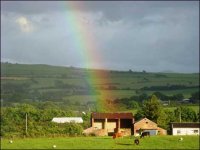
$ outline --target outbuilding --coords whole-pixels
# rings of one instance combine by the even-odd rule
[[[133,128],[134,118],[132,113],[99,113],[95,112],[91,114],[91,127],[102,130],[103,134],[107,135],[111,135],[116,132],[124,132],[125,135],[131,135],[132,132],[133,134],[132,126]]]
[[[156,134],[162,135],[166,135],[167,133],[167,131],[166,130],[159,127],[158,127],[156,123],[146,118],[142,118],[144,119],[141,119],[136,122],[135,121],[134,128],[134,135],[136,136],[140,135],[141,132],[149,132],[151,136],[152,135],[158,135]]]
[[[200,123],[198,122],[194,123],[196,122],[191,122],[179,123],[173,122],[175,123],[171,123],[172,135],[200,135]]]
[[[80,117],[57,117],[59,118],[54,118],[53,117],[52,122],[61,123],[83,123],[83,119]]]

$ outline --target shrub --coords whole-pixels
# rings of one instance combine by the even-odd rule
[[[83,131],[83,129],[81,125],[74,123],[66,123],[66,128],[65,126],[64,132],[69,134],[70,135],[81,135]]]

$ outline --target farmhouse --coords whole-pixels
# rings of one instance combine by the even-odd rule
[[[73,123],[71,122],[78,123],[83,123],[83,119],[80,117],[60,117],[58,118],[54,118],[53,117],[52,122],[61,123]]]
[[[188,123],[171,123],[172,135],[200,135],[200,123],[192,123],[186,122]]]
[[[132,129],[134,121],[134,119],[132,113],[99,113],[95,112],[91,114],[91,127],[99,130],[100,131],[105,132],[102,134],[107,135],[111,135],[115,132],[124,132],[124,135],[131,135],[132,131],[133,133]]]
[[[165,135],[167,134],[166,130],[159,127],[158,127],[156,123],[146,118],[144,118],[140,120],[136,122],[135,121],[134,128],[134,135],[138,136],[142,130],[142,132],[148,131],[146,132],[150,132],[150,135],[155,135],[159,134],[161,135]]]

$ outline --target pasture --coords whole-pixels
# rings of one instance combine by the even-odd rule
[[[80,105],[85,105],[89,102],[94,103],[99,99],[110,100],[122,98],[130,98],[131,96],[138,95],[145,93],[149,95],[157,91],[169,96],[180,93],[183,94],[184,98],[189,98],[191,95],[191,93],[198,91],[198,86],[199,74],[163,73],[155,73],[147,72],[149,73],[140,72],[100,70],[92,70],[70,67],[64,67],[44,65],[35,65],[17,64],[13,64],[1,63],[2,71],[1,79],[2,85],[2,91],[1,96],[4,100],[4,104],[10,101],[13,102],[29,102],[26,100],[33,101],[50,101],[62,103],[63,102],[73,109],[77,109],[86,110]],[[166,86],[168,85],[181,85],[187,87],[182,89],[164,90],[155,89],[153,90],[140,90],[145,87],[160,86]],[[93,74],[101,74],[101,76],[95,76],[94,80],[91,77],[91,72],[96,72]],[[120,111],[126,111],[126,107],[120,105]],[[93,104],[89,108],[95,109]],[[98,80],[100,82],[93,82]],[[94,89],[98,92],[92,91]]]
[[[192,109],[197,113],[199,113],[199,106],[186,106]],[[166,107],[163,109],[167,109],[171,111],[173,111],[178,107]]]
[[[134,141],[134,137],[128,137],[113,139],[112,138],[112,137],[105,136],[107,137],[67,137],[45,138],[33,138],[17,139],[13,139],[13,144],[9,143],[9,139],[2,139],[1,142],[1,149],[199,149],[199,136],[173,136],[170,135],[166,136],[157,136],[145,137],[144,139],[140,139],[140,144],[135,146]],[[183,137],[183,141],[179,141],[179,137]],[[53,145],[56,145],[56,148],[53,148]]]

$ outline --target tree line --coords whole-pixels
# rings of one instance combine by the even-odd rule
[[[90,112],[85,114],[81,113],[76,113],[70,110],[63,110],[52,102],[46,102],[32,105],[30,104],[16,104],[11,107],[2,107],[0,117],[1,128],[0,137],[29,137],[50,136],[75,136],[82,135],[83,129],[90,127]],[[151,120],[157,123],[161,127],[165,129],[170,133],[170,122],[195,122],[200,121],[199,114],[192,109],[186,106],[180,106],[173,110],[167,109],[163,109],[163,106],[158,98],[154,94],[145,100],[139,106],[136,102],[134,107],[137,107],[137,112],[134,116],[136,121],[142,118],[146,117]],[[83,124],[68,123],[60,124],[52,122],[53,117],[74,117],[78,116],[83,118],[84,122]],[[26,133],[26,113],[28,117],[28,129]]]
[[[84,122],[83,124],[70,123],[66,123],[60,124],[52,122],[53,117],[73,117],[78,115],[73,112],[74,111],[67,110],[69,111],[63,110],[62,110],[54,105],[52,102],[46,102],[41,105],[36,106],[28,104],[17,104],[16,106],[8,107],[3,107],[1,110],[1,119],[0,117],[1,129],[0,136],[3,137],[22,137],[27,136],[25,137],[47,136],[57,136],[66,135],[70,136],[81,135],[84,128],[86,128],[89,126],[90,122],[89,118],[90,114],[78,114],[83,118]],[[28,123],[27,125],[28,129],[26,133],[26,130],[26,115],[27,113]]]
[[[148,90],[152,91],[161,90],[173,90],[188,89],[193,88],[197,88],[200,86],[193,86],[179,85],[167,85],[165,86],[156,86],[144,87],[140,89],[143,90]]]
[[[147,95],[146,93],[143,93],[139,95],[134,95],[128,98],[119,98],[112,101],[112,103],[118,104],[122,104],[126,106],[126,108],[131,109],[136,109],[140,106],[142,106],[143,102],[146,100],[151,98],[151,95]],[[154,92],[153,95],[155,95],[161,102],[166,101],[170,101],[169,107],[170,106],[175,106],[181,102],[184,98],[183,94],[180,93],[169,96],[164,94],[160,92]],[[191,93],[190,99],[190,104],[199,104],[199,91],[195,91],[197,92]]]

